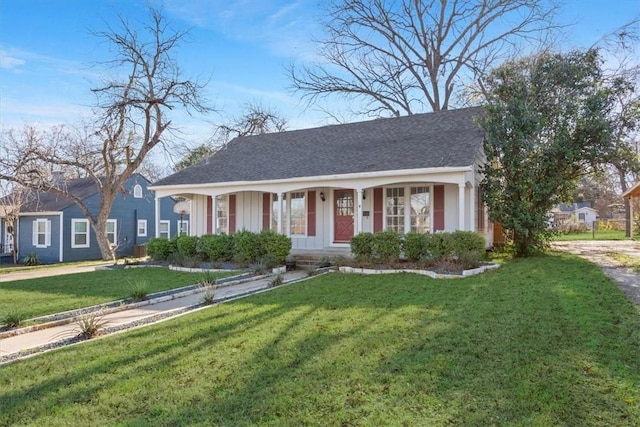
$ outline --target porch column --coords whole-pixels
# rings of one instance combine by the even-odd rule
[[[477,203],[480,203],[480,201],[476,199],[476,192],[474,186],[470,190],[470,221],[469,230],[474,232],[478,231],[478,219],[477,221],[478,210]]]
[[[634,216],[633,209],[633,201],[634,199],[630,194],[629,199],[629,204],[630,222],[630,226],[629,230],[630,230],[629,236],[630,234],[630,239],[633,239],[634,228],[634,224],[633,220]]]
[[[283,234],[286,234],[289,238],[291,235],[291,209],[289,208],[286,213],[286,218],[288,226],[284,231]]]
[[[217,227],[217,195],[212,195],[212,212],[211,216],[212,226],[212,234],[218,234]]]
[[[354,227],[354,235],[359,234],[363,229],[362,225],[363,215],[363,189],[357,189],[357,193],[356,204],[357,202],[356,217]]]
[[[277,224],[276,231],[281,234],[283,234],[283,229],[282,218],[283,220],[282,209],[283,205],[282,205],[285,193],[279,193],[278,196],[278,205]]]
[[[155,199],[155,237],[157,238],[159,237],[159,233],[160,227],[159,228],[160,220],[160,198],[156,196]]]
[[[459,219],[458,230],[465,230],[465,186],[464,182],[459,184],[459,201],[458,205],[459,211]]]

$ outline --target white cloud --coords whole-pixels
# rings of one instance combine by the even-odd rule
[[[0,68],[5,69],[15,69],[20,67],[26,64],[25,60],[8,55],[4,51],[0,51]]]

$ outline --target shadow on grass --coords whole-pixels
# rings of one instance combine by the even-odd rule
[[[0,369],[0,396],[3,406],[0,423],[117,423],[127,425],[147,424],[280,425],[400,425],[405,424],[524,425],[633,425],[640,416],[640,369],[637,313],[595,267],[567,255],[507,262],[500,270],[466,280],[438,281],[412,275],[385,277],[338,275],[327,276],[211,308],[158,325],[9,365]]]

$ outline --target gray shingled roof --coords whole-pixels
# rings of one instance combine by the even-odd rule
[[[21,212],[58,212],[73,204],[70,200],[52,193],[43,191],[36,191],[29,196],[28,201],[21,207]],[[83,199],[97,193],[97,187],[92,178],[78,178],[69,180],[66,184],[69,192],[78,198]]]
[[[257,181],[367,172],[442,167],[471,166],[482,146],[483,134],[472,118],[480,114],[480,108],[461,109],[354,123],[236,138],[210,158],[158,181],[153,185],[170,185],[216,183],[240,181]]]

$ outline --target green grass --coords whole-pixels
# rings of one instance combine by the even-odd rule
[[[31,318],[94,305],[130,297],[140,282],[147,282],[146,292],[152,293],[194,284],[201,280],[203,274],[171,271],[165,268],[136,268],[120,270],[104,270],[7,282],[0,282],[0,316],[18,308],[26,318]],[[225,277],[236,273],[215,273],[217,277]]]
[[[640,423],[640,320],[638,312],[594,265],[566,254],[504,262],[500,269],[465,280],[438,281],[414,275],[364,276],[333,274],[210,308],[159,324],[33,357],[0,368],[0,425],[113,425],[354,426],[385,425],[636,426]]]
[[[620,262],[624,266],[632,269],[639,273],[640,273],[640,258],[635,257],[625,254],[613,252],[609,252],[605,254]]]
[[[595,234],[591,231],[578,233],[562,234],[554,237],[553,240],[560,241],[592,240],[626,240],[625,231],[623,230],[609,230],[607,231],[596,231]]]

